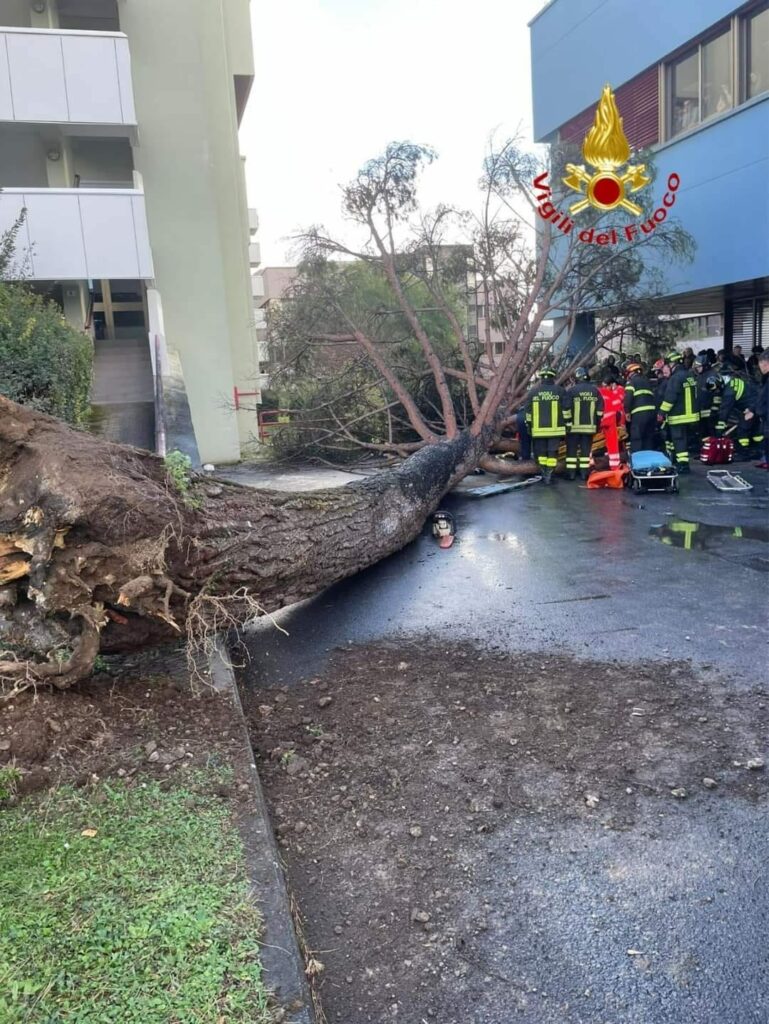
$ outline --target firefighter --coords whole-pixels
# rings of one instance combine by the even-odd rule
[[[718,373],[707,367],[698,376],[698,406],[700,418],[700,435],[702,442],[714,434],[721,401],[722,380]]]
[[[756,384],[741,377],[728,375],[715,375],[719,378],[714,384],[721,394],[721,401],[718,421],[715,428],[716,436],[721,436],[725,431],[730,418],[737,423],[735,434],[736,457],[743,461],[749,459],[751,444],[760,449],[763,443],[763,435],[760,419],[757,413],[759,405],[759,390]]]
[[[635,452],[652,450],[657,426],[656,415],[657,408],[653,386],[643,373],[643,369],[640,363],[631,361],[626,370],[627,382],[625,387],[624,408],[626,419],[629,425],[630,443],[631,450]]]
[[[568,479],[573,480],[578,475],[582,478],[588,472],[593,438],[598,431],[603,412],[603,398],[597,386],[590,382],[589,373],[584,367],[579,367],[574,373],[575,383],[567,392],[571,410],[571,417],[566,440],[566,465]]]
[[[601,428],[604,434],[610,469],[620,469],[620,448],[619,429],[624,423],[624,388],[619,385],[613,375],[607,372],[604,376],[602,385],[599,390],[603,400],[604,409],[601,421]]]
[[[699,423],[700,417],[697,379],[694,373],[683,365],[681,352],[673,351],[666,358],[666,362],[673,368],[667,382],[659,408],[658,421],[662,425],[667,427],[667,452],[681,474],[690,473],[688,442],[688,430],[691,425]]]
[[[532,454],[542,470],[544,484],[551,484],[553,472],[557,465],[558,449],[566,434],[566,428],[571,416],[571,409],[568,395],[565,389],[555,383],[556,372],[548,367],[543,367],[539,372],[539,383],[530,391],[525,404],[526,421],[532,438]]]

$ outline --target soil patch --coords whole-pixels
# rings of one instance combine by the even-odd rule
[[[19,797],[65,783],[80,785],[112,776],[131,778],[138,772],[172,779],[184,767],[206,765],[212,757],[231,764],[235,772],[235,783],[220,795],[239,801],[239,794],[247,792],[248,768],[237,717],[229,701],[203,685],[196,694],[191,691],[183,657],[167,650],[130,658],[105,658],[108,668],[68,691],[28,690],[9,701],[0,702],[0,765],[12,763],[22,772]]]
[[[769,788],[766,769],[769,697],[760,686],[734,694],[717,680],[697,677],[686,663],[665,666],[594,663],[530,654],[513,657],[485,653],[470,646],[400,641],[337,652],[324,676],[289,688],[263,687],[243,695],[267,797],[312,948],[322,964],[322,998],[329,1021],[356,1024],[375,1021],[507,1024],[513,1019],[534,1024],[632,1020],[702,1019],[687,1010],[688,982],[698,958],[635,949],[632,936],[647,903],[656,917],[675,906],[680,914],[706,913],[730,883],[698,869],[698,851],[683,865],[675,843],[706,825],[718,840],[726,807],[759,822]],[[602,980],[600,961],[605,949],[613,951],[615,975]],[[655,1009],[657,978],[677,988]],[[566,921],[574,917],[582,923],[570,937]],[[600,1007],[589,1003],[604,988]]]

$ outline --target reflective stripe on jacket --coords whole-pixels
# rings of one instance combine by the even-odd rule
[[[694,423],[699,422],[700,417],[697,398],[698,385],[696,377],[693,372],[682,366],[677,366],[667,383],[660,406],[660,411],[667,416],[668,423],[672,425]]]
[[[723,423],[727,422],[731,414],[735,411],[742,413],[749,409],[755,412],[759,403],[759,390],[755,384],[738,377],[733,377],[725,387],[722,395],[719,419]]]
[[[654,392],[650,383],[643,375],[636,373],[629,378],[625,388],[624,410],[627,416],[632,416],[633,413],[652,412],[656,411],[656,402]]]
[[[525,403],[526,419],[533,438],[563,436],[566,431],[566,426],[571,416],[570,399],[565,389],[554,383],[544,381],[531,390]]]
[[[603,398],[598,388],[593,384],[587,382],[575,385],[567,392],[572,412],[570,428],[572,433],[591,434],[597,433],[603,413]]]

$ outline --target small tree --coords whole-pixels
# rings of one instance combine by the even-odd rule
[[[93,347],[90,339],[70,326],[65,320],[56,304],[36,294],[25,283],[5,283],[0,280],[0,393],[23,405],[27,405],[76,425],[84,423],[88,417],[93,357]],[[15,239],[22,222],[0,236],[0,278],[12,267]]]

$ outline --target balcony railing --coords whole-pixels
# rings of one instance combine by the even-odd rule
[[[63,123],[136,126],[128,38],[121,33],[5,28],[0,31],[0,121],[28,123]]]
[[[7,230],[25,210],[24,222],[17,238],[14,266],[8,276],[28,280],[151,279],[154,275],[147,225],[144,194],[138,189],[27,189],[11,188],[0,191],[0,233]]]

